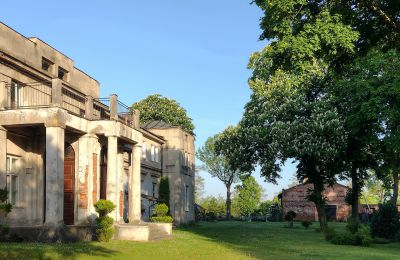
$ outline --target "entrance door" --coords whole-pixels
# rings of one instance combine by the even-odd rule
[[[333,221],[337,220],[336,217],[337,206],[335,205],[325,205],[325,209],[327,217],[328,222],[329,221]]]
[[[69,225],[74,225],[74,201],[75,185],[75,154],[73,149],[71,145],[65,143],[64,164],[64,224]]]

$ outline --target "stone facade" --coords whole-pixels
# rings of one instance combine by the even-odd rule
[[[105,99],[99,98],[100,87],[98,82],[75,67],[71,59],[37,38],[26,38],[0,22],[0,188],[8,188],[13,209],[6,219],[10,227],[57,227],[64,225],[89,225],[96,215],[93,204],[100,199],[110,199],[116,206],[116,210],[110,214],[119,225],[124,223],[137,224],[147,220],[158,197],[158,188],[160,177],[165,174],[175,181],[194,184],[194,175],[189,176],[193,180],[187,181],[188,176],[178,171],[172,176],[163,165],[164,158],[171,158],[180,154],[170,155],[166,147],[171,147],[170,135],[178,135],[193,148],[194,138],[175,127],[163,133],[140,127],[138,111],[132,111],[118,100],[117,94]],[[177,213],[177,224],[193,220],[188,216],[193,214],[185,213],[183,217]],[[171,205],[182,207],[181,198],[174,197]],[[181,161],[177,159],[177,169],[182,168]],[[174,211],[186,213],[185,209],[174,209]],[[193,193],[195,189],[191,186],[187,192]],[[155,158],[156,150],[159,157]],[[147,148],[143,149],[145,143]]]
[[[306,198],[309,190],[313,188],[312,184],[301,184],[282,191],[282,196],[281,200],[283,213],[284,217],[288,211],[293,211],[297,213],[296,220],[318,221],[318,216],[316,208],[313,202],[311,202]],[[350,211],[350,206],[346,204],[345,197],[349,188],[346,186],[339,184],[335,184],[331,187],[329,186],[325,186],[324,196],[325,196],[327,200],[326,211],[328,216],[328,220],[335,220],[340,221],[345,220],[349,217]]]

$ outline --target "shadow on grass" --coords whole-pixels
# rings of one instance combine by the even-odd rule
[[[301,227],[300,223],[296,223],[294,228],[285,228],[286,223],[280,222],[276,223],[254,222],[232,222],[201,223],[193,227],[180,229],[206,238],[210,241],[224,245],[232,249],[243,253],[254,258],[263,259],[267,258],[272,259],[286,259],[290,258],[299,259],[337,259],[339,253],[346,259],[377,258],[391,259],[398,256],[400,252],[399,243],[393,243],[389,245],[374,245],[369,248],[350,246],[340,246],[334,245],[324,240],[323,235],[319,232],[315,232],[316,223],[308,229]],[[344,223],[334,223],[333,225],[339,230],[344,228]]]
[[[102,257],[107,257],[112,258],[116,251],[111,250],[101,246],[102,245],[98,243],[88,242],[83,242],[81,243],[72,243],[56,244],[34,243],[0,243],[0,259],[75,259],[79,256],[80,257],[88,256],[95,257],[97,256]]]

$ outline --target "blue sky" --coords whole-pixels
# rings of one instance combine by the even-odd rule
[[[255,5],[250,5],[250,0],[219,0],[187,1],[181,0],[157,1],[108,1],[104,0],[66,1],[25,1],[6,1],[2,3],[1,18],[3,22],[26,36],[37,36],[74,60],[76,66],[101,82],[101,95],[105,97],[112,93],[118,94],[120,100],[129,105],[151,94],[158,93],[177,100],[187,111],[194,120],[197,135],[196,146],[202,146],[207,137],[222,131],[229,124],[235,124],[240,120],[245,103],[249,100],[250,91],[247,85],[247,80],[251,73],[246,67],[250,54],[262,48],[267,43],[258,41],[261,12]],[[278,186],[264,183],[257,172],[253,174],[266,190],[269,198],[287,185],[295,170],[293,164],[285,167]],[[208,194],[225,194],[224,186],[216,179],[203,172],[201,174],[206,180],[206,190]]]

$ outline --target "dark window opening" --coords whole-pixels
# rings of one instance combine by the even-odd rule
[[[53,64],[52,62],[44,58],[42,58],[42,69],[46,71],[50,71],[50,69]]]
[[[63,80],[66,81],[67,77],[68,71],[64,70],[63,68],[59,67],[58,70],[58,78]]]

